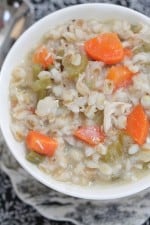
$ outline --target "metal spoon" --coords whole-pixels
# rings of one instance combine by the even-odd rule
[[[9,50],[13,44],[17,39],[23,32],[23,31],[33,23],[34,19],[34,7],[33,9],[32,5],[28,4],[28,0],[25,0],[21,3],[17,1],[14,2],[14,6],[12,7],[9,6],[1,8],[0,9],[3,10],[3,15],[1,12],[2,17],[0,21],[1,28],[0,33],[0,69],[1,67],[3,62]],[[7,19],[9,19],[9,22],[7,22]]]

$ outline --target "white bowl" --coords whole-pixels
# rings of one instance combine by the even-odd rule
[[[1,105],[0,110],[0,123],[2,132],[6,142],[10,150],[21,166],[40,182],[53,189],[68,195],[85,199],[92,199],[99,200],[114,199],[131,195],[150,187],[150,174],[132,183],[122,183],[106,185],[87,187],[83,187],[63,182],[59,182],[55,180],[41,171],[35,166],[28,162],[25,158],[25,150],[23,144],[17,142],[14,138],[10,130],[9,95],[9,84],[13,68],[20,62],[28,52],[40,39],[43,34],[48,30],[50,26],[55,26],[68,20],[79,18],[88,19],[92,18],[107,19],[124,19],[132,23],[141,22],[150,24],[150,19],[144,15],[130,9],[116,5],[106,4],[92,3],[94,4],[85,4],[69,7],[55,12],[45,17],[36,23],[32,26],[19,38],[10,51],[6,58],[4,63],[2,67],[0,78],[0,101]]]

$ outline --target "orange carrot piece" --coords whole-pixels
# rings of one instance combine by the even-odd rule
[[[108,71],[107,76],[106,78],[113,81],[114,85],[114,88],[117,89],[121,87],[124,87],[130,84],[132,80],[132,77],[136,74],[131,71],[125,66],[121,65],[116,65],[118,66],[112,66]]]
[[[105,137],[104,133],[100,130],[98,126],[89,126],[87,127],[81,127],[77,129],[74,133],[74,136],[84,142],[90,145],[94,146],[100,143],[101,142],[103,142]]]
[[[86,52],[88,56],[95,60],[101,61],[107,64],[114,64],[118,63],[122,61],[124,57],[124,50],[121,42],[117,34],[115,33],[103,33],[96,37],[86,41],[84,44],[84,47]]]
[[[36,131],[29,131],[29,132],[26,138],[26,144],[28,149],[36,152],[40,154],[49,156],[53,156],[54,153],[58,145],[57,141],[50,137],[46,135],[40,133]]]
[[[36,64],[38,64],[42,66],[43,68],[48,69],[48,67],[54,63],[54,61],[52,57],[45,46],[43,46],[41,47],[35,51],[34,55],[33,56],[33,62]]]
[[[135,106],[130,113],[127,118],[127,122],[126,129],[127,134],[132,137],[135,142],[140,145],[144,144],[148,135],[149,127],[149,123],[148,118],[142,106],[140,104],[136,106]]]
[[[131,57],[132,57],[133,54],[131,49],[127,48],[124,48],[124,56]]]

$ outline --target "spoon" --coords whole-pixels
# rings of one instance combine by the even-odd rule
[[[9,50],[13,44],[17,39],[23,32],[26,29],[33,23],[34,19],[34,11],[33,7],[29,4],[28,5],[28,0],[24,0],[23,2],[19,0],[16,1],[12,0],[8,0],[7,3],[7,5],[4,5],[0,6],[0,69],[1,67],[3,62]]]

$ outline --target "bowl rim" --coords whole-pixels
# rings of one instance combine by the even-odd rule
[[[58,186],[60,185],[55,185],[47,180],[43,177],[39,175],[32,171],[28,165],[23,163],[12,148],[7,136],[7,133],[5,133],[5,123],[2,116],[1,111],[0,114],[0,127],[5,141],[10,151],[13,155],[19,164],[31,175],[37,180],[41,183],[54,190],[69,196],[75,197],[83,199],[96,200],[106,200],[122,198],[132,195],[133,195],[150,187],[150,182],[145,184],[145,183],[141,185],[138,189],[138,187],[129,189],[124,193],[121,192],[116,195],[110,195],[107,197],[106,195],[96,196],[98,195],[93,195],[87,196],[87,194],[72,191],[71,189],[66,189],[64,184],[64,188],[60,187]],[[62,12],[66,13],[70,11],[73,8],[77,10],[79,8],[83,8],[83,9],[87,7],[89,8],[94,5],[96,8],[96,6],[101,7],[109,7],[114,8],[120,10],[120,9],[125,10],[132,13],[134,17],[135,15],[143,18],[148,23],[150,23],[150,18],[147,16],[130,8],[118,5],[106,3],[87,3],[83,4],[79,4],[60,9],[49,14],[45,16],[36,22],[30,27],[21,35],[13,46],[10,50],[5,59],[1,69],[0,82],[0,86],[2,86],[2,79],[4,75],[4,70],[7,64],[7,60],[12,51],[14,51],[15,47],[22,41],[22,39],[32,31],[33,27],[37,26],[41,23],[46,19],[53,16],[55,14],[59,15]]]

